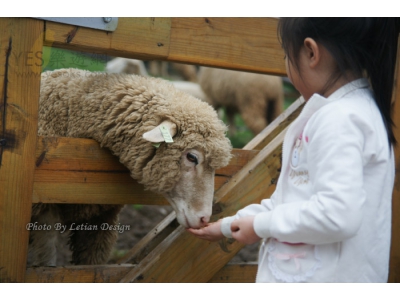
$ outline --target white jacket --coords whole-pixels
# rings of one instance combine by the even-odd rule
[[[231,237],[230,224],[234,219],[255,214],[254,229],[257,235],[264,239],[260,249],[257,282],[386,282],[388,278],[388,270],[391,234],[391,203],[394,180],[394,157],[380,113],[374,101],[366,79],[358,79],[340,88],[327,98],[314,94],[306,104],[298,118],[291,125],[284,139],[281,172],[276,189],[270,199],[262,200],[261,204],[252,204],[239,211],[235,216],[224,218],[222,222],[222,232],[227,237]]]

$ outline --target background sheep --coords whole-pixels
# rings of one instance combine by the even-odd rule
[[[145,65],[142,60],[123,58],[116,58],[107,62],[105,69],[106,72],[111,73],[118,73],[135,74],[147,77],[149,75],[146,69]]]
[[[187,64],[177,63],[171,63],[172,68],[178,72],[178,74],[180,74],[184,81],[197,82],[198,79],[197,76],[198,71],[196,66]]]
[[[184,81],[197,82],[197,70],[196,66],[192,65],[162,61],[149,61],[148,63],[150,72],[152,76],[167,78],[171,77],[170,69],[184,80]],[[108,73],[118,73],[135,74],[143,76],[149,76],[149,72],[147,71],[146,64],[140,60],[117,57],[107,62],[105,69]]]
[[[229,70],[215,68],[201,67],[198,76],[199,84],[206,95],[209,103],[217,109],[221,107],[225,107],[231,130],[234,120],[234,114],[239,112],[248,127],[256,134],[262,130],[284,110],[284,94],[282,78],[275,76],[251,73]]]
[[[191,96],[176,89],[165,80],[122,74],[92,73],[75,69],[62,69],[55,71],[42,73],[41,83],[39,117],[39,135],[48,136],[62,136],[92,138],[100,142],[101,146],[109,148],[130,171],[132,177],[151,191],[164,195],[176,212],[178,222],[186,227],[198,228],[208,222],[211,212],[214,187],[214,170],[227,165],[231,156],[231,144],[225,135],[226,127],[218,118],[214,109],[209,105]],[[51,225],[62,223],[69,227],[71,223],[94,225],[105,223],[116,225],[121,205],[90,205],[34,204],[32,212],[32,222]],[[117,231],[109,230],[79,230],[71,232],[70,242],[73,264],[101,264],[106,262],[117,236]],[[56,256],[55,247],[58,233],[54,231],[31,231],[32,265],[55,265]],[[160,126],[165,126],[173,138],[173,143],[165,143],[160,131]],[[154,143],[161,143],[158,148],[154,147]]]
[[[176,79],[172,78],[174,73],[179,76],[182,80],[186,81],[197,82],[197,66],[180,63],[171,62],[163,61],[148,61],[149,68],[149,72],[152,76],[161,77],[168,79]]]
[[[176,88],[193,96],[199,99],[208,103],[210,103],[210,102],[207,98],[206,94],[203,91],[199,84],[197,83],[186,81],[171,81],[171,85],[172,83]]]
[[[199,84],[195,83],[197,80],[197,72],[195,66],[177,63],[171,64],[180,72],[182,76],[186,81],[170,81],[176,88],[189,94],[199,99],[204,101],[209,102],[206,97]],[[106,72],[111,73],[116,73],[135,74],[147,77],[149,74],[146,69],[144,62],[140,60],[123,58],[115,58],[107,63],[105,68]],[[154,63],[158,61],[150,61]]]

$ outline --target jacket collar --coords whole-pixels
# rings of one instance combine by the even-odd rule
[[[307,102],[303,110],[303,117],[309,117],[316,111],[323,106],[333,101],[343,98],[347,94],[361,88],[365,88],[369,87],[369,81],[365,78],[360,78],[346,84],[337,90],[333,93],[327,98],[324,97],[318,94],[313,94]],[[305,100],[301,97],[303,102]]]
[[[369,87],[369,83],[367,79],[365,78],[360,78],[346,84],[340,88],[330,95],[327,99],[330,101],[342,98],[347,94],[353,91],[361,88],[365,88]]]

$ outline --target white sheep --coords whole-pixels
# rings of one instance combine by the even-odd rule
[[[195,65],[192,65],[180,63],[176,63],[172,62],[171,65],[173,69],[177,71],[177,73],[181,76],[184,81],[196,82],[198,81],[197,74],[198,73],[197,68]]]
[[[207,97],[206,95],[198,83],[191,82],[187,81],[171,81],[171,85],[172,83],[176,88],[193,96],[199,99],[208,103],[210,102]]]
[[[107,62],[105,69],[106,72],[111,73],[118,73],[135,74],[147,77],[148,75],[145,65],[142,60],[123,58],[117,57]]]
[[[152,76],[161,77],[167,79],[171,79],[173,73],[175,73],[181,77],[183,81],[197,82],[197,70],[196,66],[187,64],[173,62],[153,60],[148,62],[149,68],[149,72]]]
[[[199,228],[205,225],[211,216],[214,187],[214,170],[228,164],[231,156],[231,145],[226,136],[226,127],[218,118],[215,110],[208,104],[178,90],[165,80],[124,74],[93,73],[75,69],[63,69],[43,73],[41,81],[38,135],[46,136],[60,136],[90,138],[97,140],[102,146],[109,148],[130,171],[131,176],[149,190],[164,195],[176,212],[178,222],[185,227]],[[117,224],[121,205],[34,204],[32,215],[32,223],[53,225],[59,223],[69,226],[73,223],[78,224],[86,224],[86,230],[71,231],[70,244],[73,264],[101,264],[106,263],[117,237],[116,230],[100,230],[101,224],[106,223],[112,226]],[[35,230],[31,232],[32,265],[55,265],[57,232]],[[173,139],[172,143],[165,142],[169,137],[164,137],[159,130],[162,126]],[[99,230],[90,230],[89,226],[97,226]]]
[[[192,65],[183,64],[177,63],[171,63],[183,76],[187,80],[183,81],[170,81],[176,88],[189,94],[201,100],[208,102],[204,93],[199,84],[194,82],[197,80],[197,74],[196,67]],[[149,75],[147,71],[144,63],[140,60],[124,58],[115,58],[107,63],[105,70],[109,73],[118,73],[135,74],[147,77]],[[159,61],[151,61],[154,63]]]
[[[199,84],[206,95],[209,102],[215,108],[225,107],[229,123],[231,129],[234,123],[234,114],[239,112],[245,123],[253,133],[257,134],[261,131],[272,121],[284,111],[284,95],[282,78],[275,76],[206,67],[201,67],[198,76]]]

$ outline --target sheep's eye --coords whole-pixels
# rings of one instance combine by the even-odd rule
[[[191,162],[192,162],[197,165],[198,164],[198,160],[196,156],[191,153],[187,153],[187,159]]]

